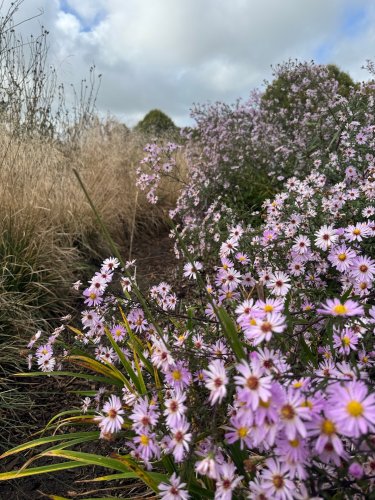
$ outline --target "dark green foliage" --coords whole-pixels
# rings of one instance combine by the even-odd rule
[[[174,123],[171,118],[161,111],[161,110],[155,109],[148,112],[142,120],[136,125],[135,129],[138,131],[148,135],[162,136],[168,133],[177,133],[178,127]]]
[[[291,61],[285,64],[285,69],[280,72],[280,65],[275,69],[278,76],[275,80],[268,84],[262,98],[263,105],[272,106],[275,113],[282,108],[289,111],[297,97],[301,101],[305,101],[308,97],[306,93],[306,89],[318,91],[318,101],[322,99],[329,99],[330,95],[325,94],[325,85],[328,80],[334,80],[338,82],[338,88],[337,93],[345,97],[349,97],[350,91],[355,85],[350,75],[343,71],[333,64],[318,66],[322,69],[321,77],[317,78],[314,65],[301,63],[297,64]],[[292,90],[292,86],[296,86],[300,88],[297,93]],[[304,79],[308,80],[308,84],[300,86]]]

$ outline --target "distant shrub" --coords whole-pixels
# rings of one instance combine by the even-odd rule
[[[171,118],[159,109],[155,109],[148,112],[142,120],[136,125],[135,129],[140,132],[147,134],[152,134],[158,136],[163,135],[166,133],[173,133],[178,131],[178,127],[174,123]]]

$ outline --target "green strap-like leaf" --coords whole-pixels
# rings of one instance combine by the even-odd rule
[[[42,474],[46,473],[50,473],[66,469],[70,469],[72,468],[86,466],[87,464],[86,462],[82,462],[78,461],[72,461],[60,463],[52,464],[45,466],[37,467],[33,468],[7,472],[3,473],[0,473],[0,481],[2,481],[14,479],[18,479],[24,477]]]
[[[0,458],[4,458],[11,455],[36,447],[49,443],[53,442],[83,438],[84,439],[88,438],[93,439],[98,438],[100,434],[98,430],[93,432],[79,432],[61,435],[50,436],[37,439],[15,447],[7,451],[0,456]]]

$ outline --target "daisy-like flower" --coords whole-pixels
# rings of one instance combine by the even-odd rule
[[[110,272],[119,267],[120,263],[117,258],[111,257],[104,260],[101,269],[101,271]]]
[[[289,478],[289,466],[285,463],[281,463],[275,459],[269,459],[266,461],[267,469],[262,471],[261,480],[262,478],[261,484],[267,494],[267,498],[278,500],[292,500],[294,496],[295,486],[293,482]]]
[[[305,254],[308,250],[311,244],[309,239],[306,236],[302,235],[297,237],[294,240],[294,245],[292,246],[292,250],[298,254],[301,255]]]
[[[90,307],[96,306],[101,304],[103,300],[102,295],[101,297],[101,292],[97,290],[95,290],[90,287],[84,290],[83,294],[86,298],[84,302],[86,304]]]
[[[368,225],[369,224],[363,223],[358,223],[354,225],[349,225],[345,230],[345,236],[348,241],[362,241],[364,237],[365,238],[371,235],[371,230]]]
[[[266,286],[271,289],[271,293],[272,293],[278,296],[285,296],[288,292],[291,286],[290,282],[289,284],[290,279],[288,275],[280,271],[276,271],[276,272],[270,275],[270,278]]]
[[[338,349],[339,354],[349,355],[351,350],[357,350],[358,338],[357,334],[353,330],[349,328],[345,328],[339,335],[337,334],[334,335],[333,340],[334,341],[333,346]]]
[[[260,400],[267,401],[271,395],[272,376],[264,376],[264,371],[260,363],[259,359],[253,359],[249,365],[246,361],[243,361],[236,366],[236,368],[240,375],[234,377],[236,385],[240,387],[237,390],[238,400],[246,405],[246,407],[256,410],[259,406]]]
[[[220,465],[220,478],[216,482],[215,500],[231,500],[233,491],[241,481],[243,477],[241,476],[236,476],[236,469],[233,463],[224,463]]]
[[[121,416],[124,412],[120,398],[114,395],[113,394],[105,404],[102,411],[105,415],[100,415],[94,419],[98,424],[103,434],[111,434],[116,432],[120,430],[124,421],[123,417]]]
[[[350,271],[351,276],[358,280],[362,281],[373,280],[375,273],[375,261],[367,256],[360,256],[352,261]]]
[[[226,427],[227,431],[225,434],[226,441],[230,444],[240,441],[240,447],[242,450],[245,446],[249,448],[254,447],[254,442],[253,440],[254,436],[252,422],[251,418],[249,419],[242,418],[241,416],[234,416],[231,420],[232,427]]]
[[[126,331],[124,327],[123,326],[118,324],[119,325],[115,325],[111,330],[111,333],[113,337],[116,342],[120,342],[124,339]]]
[[[166,374],[166,381],[176,390],[182,391],[186,387],[190,384],[192,379],[190,371],[187,368],[185,363],[179,360],[176,364],[170,367]]]
[[[183,275],[188,278],[191,279],[189,278],[197,279],[197,272],[201,270],[202,270],[203,266],[200,262],[194,260],[193,264],[189,263],[185,264],[184,267],[184,271]]]
[[[56,363],[56,359],[54,357],[51,357],[47,358],[41,358],[37,359],[37,362],[40,369],[44,372],[49,372],[53,371],[54,368]]]
[[[348,316],[363,315],[364,311],[363,306],[352,300],[348,300],[343,303],[339,299],[328,299],[326,303],[321,306],[321,308],[317,309],[317,313],[321,314],[325,314],[335,316]]]
[[[336,269],[341,272],[345,272],[348,271],[356,256],[357,255],[355,251],[349,248],[344,244],[343,245],[335,246],[331,250],[329,256],[328,254],[328,259]]]
[[[278,298],[268,298],[263,301],[261,300],[257,300],[256,304],[256,308],[258,308],[263,312],[265,313],[282,312],[284,307],[284,299]]]
[[[186,400],[186,394],[177,392],[177,393],[172,395],[170,398],[165,401],[165,409],[164,414],[166,417],[166,422],[169,427],[177,427],[180,421],[181,421],[186,410],[186,406],[183,404]]]
[[[266,318],[262,320],[258,320],[255,324],[247,323],[246,327],[244,328],[244,332],[247,338],[252,341],[254,345],[258,345],[265,340],[268,341],[272,338],[272,333],[281,333],[285,330],[286,326],[285,320],[285,316],[281,314],[276,312],[269,313],[271,314],[266,314]]]
[[[228,380],[226,373],[225,367],[223,361],[219,359],[214,359],[209,365],[207,370],[204,370],[205,380],[205,385],[210,391],[209,400],[212,406],[217,402],[221,403],[222,399],[225,397],[227,392],[226,387]]]
[[[241,253],[243,252],[238,252],[235,256],[235,257],[241,265],[245,265],[249,263],[250,261],[250,260],[247,254]]]
[[[319,415],[314,418],[312,422],[308,424],[308,432],[309,436],[314,437],[315,443],[315,448],[317,453],[321,454],[327,445],[329,443],[333,448],[337,455],[342,457],[346,455],[342,442],[338,434],[341,433],[341,426],[335,421],[320,415]]]
[[[189,431],[189,425],[184,416],[178,423],[176,427],[171,430],[171,439],[169,443],[169,448],[172,452],[176,462],[181,462],[183,459],[185,454],[189,449],[189,443],[193,435],[187,431]]]
[[[180,478],[175,473],[169,478],[170,484],[162,483],[159,484],[158,488],[160,492],[160,498],[163,500],[186,500],[190,498],[188,492],[185,490],[186,484],[181,482]]]
[[[220,256],[222,257],[226,257],[231,254],[237,249],[238,245],[238,240],[234,238],[230,238],[225,242],[222,243],[220,250]]]
[[[357,438],[369,432],[374,432],[375,428],[375,396],[373,393],[369,394],[366,385],[361,381],[348,382],[344,385],[337,383],[330,387],[330,397],[327,404],[326,414],[330,420],[337,421],[341,428],[341,433],[346,436]]]
[[[327,250],[330,246],[336,242],[338,238],[336,231],[332,225],[328,226],[324,224],[315,234],[315,245],[319,248],[323,250]]]
[[[304,422],[306,420],[310,420],[310,409],[303,405],[304,399],[300,392],[289,389],[285,395],[285,399],[279,409],[280,424],[284,429],[286,437],[290,440],[294,439],[299,435],[304,438],[307,434]]]

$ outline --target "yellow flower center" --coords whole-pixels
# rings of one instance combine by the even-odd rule
[[[310,409],[314,408],[313,407],[313,405],[311,401],[309,400],[304,401],[301,405],[301,407],[308,407]]]
[[[360,229],[356,228],[353,230],[353,234],[356,235],[360,235],[361,233]]]
[[[149,437],[146,435],[142,434],[140,437],[140,442],[143,446],[147,446],[149,443]]]
[[[92,299],[93,300],[97,298],[97,296],[95,292],[91,292],[89,296],[91,300]]]
[[[294,408],[291,405],[287,404],[288,405],[284,405],[281,409],[281,415],[283,419],[290,420],[294,418],[295,414]]]
[[[281,489],[284,485],[284,480],[282,476],[280,475],[274,475],[272,481],[276,489]]]
[[[303,384],[303,383],[299,381],[294,383],[293,382],[293,387],[296,388],[301,388]]]
[[[330,420],[326,419],[322,422],[321,426],[321,430],[324,434],[329,435],[331,435],[335,433],[336,431],[335,424]]]
[[[264,408],[269,408],[271,403],[271,399],[267,400],[268,401],[264,401],[261,399],[260,398],[259,405]]]
[[[298,439],[293,439],[295,440],[290,440],[289,443],[291,446],[295,448],[299,446],[300,442]]]
[[[357,417],[362,416],[363,414],[364,409],[362,404],[354,399],[347,404],[346,409],[350,416]]]
[[[338,304],[333,308],[333,312],[338,315],[345,315],[348,311],[348,310],[346,306],[342,304]]]
[[[253,317],[250,321],[250,325],[254,326],[258,324],[257,323],[255,319]]]
[[[178,370],[174,370],[172,373],[172,375],[173,379],[177,381],[181,380],[182,376],[181,377],[181,372]]]
[[[266,304],[264,307],[264,311],[268,313],[268,312],[272,312],[274,309],[274,307],[270,304]]]
[[[245,427],[240,427],[237,431],[239,437],[242,438],[246,437],[248,432],[248,429]]]
[[[342,338],[342,342],[344,346],[348,346],[350,343],[350,338],[346,335]]]
[[[345,253],[341,253],[338,255],[338,259],[343,262],[344,261],[348,258],[347,257]]]

